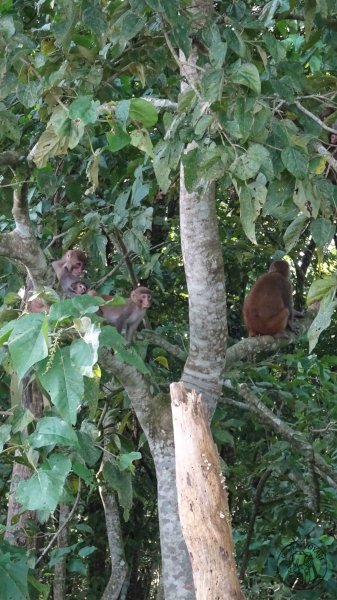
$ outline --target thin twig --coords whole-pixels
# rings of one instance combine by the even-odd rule
[[[326,125],[322,120],[307,109],[302,106],[299,101],[295,101],[294,103],[300,111],[307,115],[310,118],[318,124],[319,124],[321,128],[331,133],[337,134],[337,130]]]

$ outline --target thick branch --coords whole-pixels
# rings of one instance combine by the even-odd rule
[[[15,222],[15,229],[10,233],[4,233],[0,235],[0,255],[4,256],[12,260],[17,260],[25,266],[34,288],[42,286],[49,283],[47,279],[47,261],[37,241],[29,215],[27,196],[27,183],[20,188],[14,191],[12,214]]]

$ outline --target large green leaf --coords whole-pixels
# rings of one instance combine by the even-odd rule
[[[106,134],[107,141],[108,143],[108,147],[111,152],[117,152],[129,144],[130,144],[131,140],[130,135],[124,131],[125,130],[116,123],[112,130]]]
[[[29,440],[31,447],[35,448],[39,448],[52,445],[69,446],[74,448],[78,447],[77,435],[69,424],[56,417],[44,417],[38,421],[35,432],[30,435]]]
[[[308,292],[307,297],[307,303],[309,306],[315,302],[322,300],[326,296],[331,294],[333,298],[337,290],[337,274],[332,275],[328,275],[322,278],[315,280],[311,285]]]
[[[14,367],[20,380],[32,366],[41,361],[48,355],[48,317],[43,313],[23,315],[16,323],[8,341],[8,346]]]
[[[26,549],[20,549],[14,546],[10,546],[6,542],[2,541],[0,543],[0,598],[4,600],[25,600],[29,599],[27,578],[29,566],[27,559]]]
[[[324,330],[328,328],[331,322],[332,315],[337,305],[337,301],[335,300],[335,296],[336,288],[331,291],[324,297],[320,303],[319,309],[318,313],[309,328],[307,334],[309,342],[309,352],[311,353],[315,347],[318,341],[320,335]]]
[[[336,232],[336,225],[329,220],[328,219],[320,218],[311,223],[310,228],[311,233],[314,240],[318,247],[322,247],[327,244],[331,242]]]
[[[301,152],[301,151],[294,148],[285,148],[281,153],[281,158],[284,165],[289,172],[295,177],[299,179],[303,179],[308,174],[309,164],[308,157]]]
[[[301,214],[297,216],[294,220],[287,228],[285,232],[283,237],[286,251],[289,252],[296,244],[300,238],[306,227],[307,223],[307,217],[301,213]]]
[[[128,520],[131,507],[132,507],[133,498],[132,481],[132,477],[130,471],[122,471],[115,465],[110,462],[105,462],[103,469],[103,475],[108,485],[117,492],[120,506],[123,508],[124,514],[124,519]]]
[[[141,123],[144,127],[149,128],[156,124],[158,119],[158,115],[156,110],[154,106],[149,102],[142,98],[132,98],[130,102],[129,115],[129,119],[137,123]]]
[[[243,63],[237,65],[232,72],[231,80],[235,83],[240,84],[245,86],[253,90],[257,94],[261,94],[261,84],[259,72],[257,68],[254,64],[250,63]]]
[[[45,361],[39,365],[38,372],[39,381],[50,396],[51,401],[56,407],[61,417],[68,423],[75,424],[77,415],[77,411],[83,399],[84,387],[83,376],[77,366],[71,362],[70,347],[64,347],[61,349],[57,349],[50,363]]]
[[[74,120],[81,120],[84,125],[91,123],[95,123],[97,119],[97,109],[100,103],[91,99],[91,97],[83,96],[78,98],[70,104],[69,109],[69,117]]]
[[[33,510],[46,511],[53,513],[62,495],[66,478],[71,468],[71,462],[69,458],[60,454],[52,454],[41,466],[29,480],[19,482],[16,493],[16,497],[22,506],[22,510]]]

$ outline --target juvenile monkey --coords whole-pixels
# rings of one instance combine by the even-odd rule
[[[67,297],[72,297],[79,293],[81,294],[86,293],[87,287],[85,283],[79,279],[80,276],[86,265],[86,257],[85,253],[79,250],[68,250],[61,259],[52,262],[52,266],[60,283],[62,289]],[[83,291],[76,291],[76,289],[81,290]]]
[[[78,280],[76,281],[70,285],[70,289],[74,294],[75,295],[81,295],[87,293],[88,289],[88,288],[87,284],[83,281],[82,280]]]
[[[122,306],[101,306],[99,312],[106,322],[115,326],[120,333],[124,330],[126,339],[131,342],[134,334],[145,315],[147,309],[151,307],[152,301],[152,295],[149,289],[144,287],[140,287],[133,290],[130,295],[128,302]],[[113,297],[110,296],[102,295],[104,299],[109,300]],[[98,295],[94,293],[93,295]]]
[[[287,328],[294,332],[293,320],[294,312],[292,298],[292,289],[290,279],[290,272],[288,263],[283,260],[279,260],[272,263],[268,272],[258,278],[245,300],[243,308],[243,315],[245,324],[248,330],[249,336],[264,335],[276,335],[284,332]]]

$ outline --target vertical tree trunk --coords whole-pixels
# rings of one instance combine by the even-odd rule
[[[214,444],[201,399],[195,392],[188,393],[182,383],[172,383],[171,388],[172,407],[176,460],[176,468],[179,514],[184,536],[191,560],[196,596],[197,600],[242,600],[244,597],[241,591],[236,569],[227,494],[224,485],[224,479],[221,473],[217,450]]]
[[[14,526],[12,523],[13,519],[20,511],[20,506],[15,497],[17,488],[20,481],[28,479],[32,476],[32,471],[29,467],[15,462],[13,468],[9,494],[7,517],[7,529],[5,535],[5,539],[12,544],[28,548],[35,548],[35,536],[29,536],[28,520],[36,520],[36,515],[34,511],[27,511],[20,516]],[[38,420],[42,415],[43,405],[43,399],[42,394],[35,380],[29,384],[30,376],[28,375],[22,380],[22,406],[32,412]],[[16,456],[21,456],[20,451],[17,451]]]
[[[66,594],[66,566],[67,560],[65,555],[62,558],[54,568],[53,600],[65,600]],[[59,509],[59,527],[60,529],[67,520],[68,520],[70,512],[70,506],[66,504],[60,504]],[[57,548],[65,548],[68,544],[68,526],[65,526],[59,534],[57,540]]]

